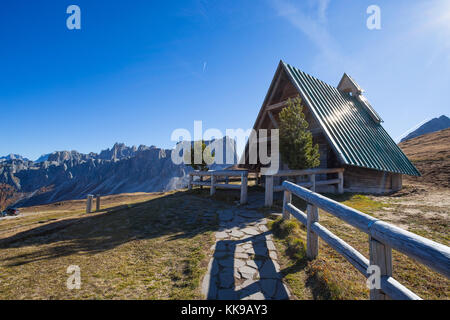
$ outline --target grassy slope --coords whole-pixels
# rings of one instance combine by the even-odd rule
[[[399,145],[407,156],[414,164],[422,174],[422,177],[406,177],[405,182],[420,183],[428,183],[434,185],[432,186],[450,188],[450,128],[425,135],[400,143]]]
[[[199,291],[200,280],[206,269],[208,258],[206,254],[213,243],[212,232],[218,225],[213,211],[224,205],[183,193],[147,194],[122,196],[105,199],[102,212],[89,215],[83,214],[84,202],[67,202],[54,205],[28,208],[20,219],[4,220],[0,222],[0,296],[4,299],[194,299],[202,298]],[[80,290],[67,290],[66,283],[68,276],[65,271],[69,265],[78,265],[81,270],[82,285]]]

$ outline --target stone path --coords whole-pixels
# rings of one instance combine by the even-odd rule
[[[215,234],[216,242],[211,249],[214,252],[209,264],[207,273],[203,280],[202,287],[203,294],[209,299],[231,300],[244,299],[258,300],[269,299],[289,299],[290,294],[279,273],[280,267],[277,261],[277,252],[272,240],[272,236],[267,227],[267,221],[260,212],[254,211],[251,206],[239,207],[218,211],[220,228]]]

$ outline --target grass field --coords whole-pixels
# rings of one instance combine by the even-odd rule
[[[184,192],[123,194],[103,198],[101,212],[85,215],[85,200],[70,201],[23,209],[20,217],[0,221],[0,296],[4,299],[202,299],[199,288],[211,253],[209,249],[214,242],[213,232],[218,228],[216,214],[218,210],[237,205],[240,192],[219,190],[212,198],[207,188]],[[368,299],[368,293],[364,278],[350,263],[321,241],[318,260],[307,261],[305,251],[306,229],[294,220],[282,222],[271,213],[281,213],[281,200],[276,200],[273,209],[264,208],[262,199],[260,211],[267,213],[274,234],[283,277],[297,299]],[[383,197],[349,194],[340,196],[328,195],[349,206],[413,232],[447,245],[450,241],[448,234],[450,197],[449,189],[437,189],[408,185],[399,193]],[[427,299],[448,299],[450,295],[450,282],[444,277],[394,251],[394,277],[421,297]],[[323,225],[368,257],[368,236],[327,213],[320,211],[320,220]],[[68,290],[65,284],[69,275],[66,271],[69,265],[79,265],[81,272],[82,285],[80,290]],[[262,190],[258,187],[250,187],[249,197]],[[303,209],[306,205],[296,198],[294,204]]]
[[[347,261],[324,242],[320,240],[319,258],[310,262],[306,257],[306,228],[296,220],[283,221],[279,219],[271,222],[271,227],[275,235],[277,249],[281,252],[281,264],[284,278],[298,299],[369,299],[369,292],[365,285],[365,278]],[[416,195],[405,192],[403,196],[398,197],[394,196],[377,197],[371,196],[345,194],[341,196],[330,196],[347,205],[368,214],[448,246],[450,241],[448,233],[449,221],[449,211],[446,203],[430,203],[422,202],[422,207],[415,205],[414,200]],[[446,278],[400,253],[393,251],[393,277],[424,299],[450,299],[450,281]],[[320,210],[320,223],[352,246],[368,258],[369,254],[368,236],[360,231],[329,214]],[[304,210],[307,205],[301,201],[296,199],[296,206]],[[441,196],[449,198],[449,190],[441,190]],[[405,190],[414,190],[414,186],[406,186]],[[278,201],[278,212],[282,209]]]
[[[214,239],[212,233],[217,226],[214,210],[220,205],[207,199],[198,198],[183,193],[120,195],[105,198],[101,212],[88,215],[84,213],[84,201],[71,201],[58,204],[23,209],[23,217],[0,221],[0,298],[5,299],[200,299],[199,285],[209,259],[207,255]],[[68,290],[65,283],[70,275],[66,273],[68,265],[79,265],[81,272],[81,290]]]

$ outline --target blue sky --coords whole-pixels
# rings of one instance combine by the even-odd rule
[[[292,1],[285,0],[233,1],[95,1],[4,0],[0,8],[0,114],[1,132],[0,155],[15,153],[34,159],[42,154],[58,150],[99,151],[121,141],[129,145],[144,144],[167,148],[174,147],[169,135],[177,128],[193,129],[193,120],[202,120],[204,129],[251,128],[280,59],[335,86],[346,71],[363,87],[370,102],[385,121],[384,126],[394,139],[425,119],[449,113],[450,61],[450,1],[443,0],[417,1],[312,0]],[[81,30],[68,30],[66,26],[66,9],[71,3],[81,7]],[[368,30],[366,9],[371,3],[381,7],[381,30]]]

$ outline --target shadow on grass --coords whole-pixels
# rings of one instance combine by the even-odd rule
[[[300,272],[304,272],[306,276],[305,286],[309,288],[315,300],[324,300],[339,299],[340,295],[339,289],[334,283],[329,281],[328,271],[322,260],[318,259],[311,261],[307,258],[306,248],[306,244],[301,238],[300,230],[306,231],[304,227],[294,220],[285,220],[277,219],[272,225],[272,230],[275,237],[283,241],[285,246],[285,254],[293,264],[281,270],[281,274],[285,277]]]
[[[138,239],[150,239],[173,234],[173,239],[180,238],[192,238],[199,234],[217,230],[217,220],[215,211],[219,209],[221,204],[215,205],[211,201],[192,196],[187,192],[178,192],[166,196],[131,205],[121,205],[103,210],[102,212],[75,218],[71,218],[60,221],[51,222],[0,240],[0,249],[17,248],[32,246],[38,246],[37,251],[10,256],[1,261],[8,266],[17,266],[40,260],[58,258],[81,252],[85,255],[109,250],[128,242]]]

